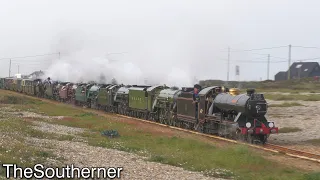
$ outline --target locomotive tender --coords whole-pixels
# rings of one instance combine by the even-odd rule
[[[171,88],[165,85],[148,86],[134,85],[100,84],[61,82],[50,83],[39,79],[33,80],[28,79],[0,78],[0,88],[19,92],[43,98],[47,98],[63,102],[110,112],[144,119],[182,128],[193,130],[208,134],[213,134],[248,142],[253,143],[265,143],[271,134],[278,133],[278,129],[273,122],[269,122],[265,117],[268,106],[263,94],[255,93],[255,89],[248,89],[246,93],[240,94],[239,89],[233,88],[229,89],[221,86],[202,87],[198,85],[191,87],[185,87],[181,89]],[[194,93],[194,89],[198,89],[198,93]]]

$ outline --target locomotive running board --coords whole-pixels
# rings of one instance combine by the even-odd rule
[[[241,116],[241,112],[239,112],[234,121],[235,122],[237,122],[240,116]]]

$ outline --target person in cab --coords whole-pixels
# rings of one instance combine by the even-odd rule
[[[193,104],[195,104],[195,118],[197,121],[198,124],[198,108],[200,100],[199,93],[201,87],[200,86],[196,84],[195,86],[194,84],[193,99]]]

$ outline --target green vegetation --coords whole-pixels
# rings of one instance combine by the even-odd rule
[[[304,141],[313,145],[320,145],[320,139],[312,139],[310,140]]]
[[[320,95],[316,94],[310,95],[302,95],[298,94],[292,95],[273,94],[264,94],[265,98],[267,99],[279,101],[287,101],[287,100],[291,101],[295,100],[308,101],[320,101]]]
[[[242,89],[249,88],[253,88],[265,91],[291,92],[295,92],[293,91],[300,92],[310,92],[308,91],[320,92],[320,82],[317,82],[312,79],[314,78],[304,78],[302,79],[295,79],[283,81],[274,81],[270,80],[264,81],[240,81],[242,82],[234,81],[229,81],[228,84],[224,81],[218,80],[203,80],[198,83],[203,86],[208,86],[225,85],[229,87],[239,87]]]
[[[32,137],[52,139],[58,138],[58,139],[62,138],[52,134],[43,133],[43,132],[35,130],[30,127],[30,122],[15,118],[10,116],[0,120],[0,131],[2,135],[2,142],[5,142],[5,146],[0,146],[0,159],[1,163],[12,163],[16,164],[21,167],[31,167],[35,164],[40,163],[45,164],[48,158],[53,159],[60,159],[53,155],[52,151],[46,151],[40,150],[35,146],[31,146],[27,144],[24,137]],[[0,167],[0,175],[5,176],[5,169]]]
[[[127,120],[100,113],[97,115],[94,110],[75,108],[69,105],[54,103],[56,104],[43,102],[41,103],[29,103],[22,105],[18,104],[13,107],[24,110],[28,110],[49,115],[69,116],[61,120],[52,120],[48,123],[52,123],[75,127],[85,128],[90,130],[80,135],[88,140],[89,145],[116,149],[135,153],[140,155],[149,157],[149,160],[181,167],[193,171],[202,171],[210,176],[227,178],[234,176],[247,180],[254,179],[277,179],[281,180],[292,179],[310,179],[320,177],[319,173],[310,173],[290,167],[287,165],[273,162],[245,146],[235,145],[231,145],[220,147],[209,142],[198,136],[185,135],[185,133],[175,131],[170,133],[156,131],[158,127],[147,129],[140,125]],[[1,155],[0,158],[2,162],[12,162],[17,163],[22,166],[30,166],[37,162],[43,162],[48,157],[55,158],[50,151],[42,152],[24,144],[22,137],[33,137],[66,140],[70,140],[70,137],[57,137],[49,133],[42,132],[29,128],[30,121],[24,121],[17,119],[11,119],[7,121],[0,121],[0,132],[17,133],[22,136],[11,136],[20,140],[20,142],[14,143],[12,147],[16,150],[9,153],[5,153],[9,147],[0,150]],[[100,134],[100,132],[108,129],[114,129],[118,131],[121,136],[117,138],[108,138]],[[216,173],[216,169],[226,169],[226,171]],[[0,90],[0,98],[5,93]],[[26,98],[32,102],[37,102],[28,98]],[[21,98],[21,95],[16,95],[17,98]],[[21,157],[25,161],[20,161]]]
[[[42,102],[38,100],[32,100],[26,97],[18,97],[11,95],[3,95],[1,96],[0,97],[0,104],[39,104]]]
[[[320,178],[320,172],[316,173],[314,173],[306,174],[304,177],[305,180],[319,180]]]
[[[302,129],[295,127],[284,127],[279,129],[279,133],[289,133],[302,131]]]
[[[286,107],[301,106],[305,106],[301,104],[296,102],[292,102],[288,103],[289,102],[283,102],[285,103],[277,104],[272,104],[268,106],[271,107]]]

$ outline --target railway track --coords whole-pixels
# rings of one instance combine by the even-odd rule
[[[172,126],[167,125],[152,121],[140,119],[138,118],[122,115],[109,113],[107,112],[103,112],[106,113],[107,114],[116,116],[135,120],[144,122],[146,123],[153,124],[173,129],[185,132],[199,135],[217,140],[228,142],[236,144],[240,144],[270,152],[282,154],[292,157],[307,160],[315,162],[320,163],[320,155],[298,150],[292,149],[285,147],[273,144],[268,143],[262,146],[260,145],[249,144],[244,142],[240,142],[235,140],[229,139],[222,137],[219,136],[206,134],[190,130]],[[9,91],[9,92],[20,95],[30,97],[34,99],[36,99],[49,102],[54,102],[58,103],[60,102],[48,99],[40,98],[23,94],[22,94],[15,92]],[[100,113],[103,111],[101,111],[94,109],[83,109],[84,111],[89,112],[95,112]],[[77,107],[79,106],[74,106]]]
[[[203,136],[211,138],[218,140],[230,142],[230,143],[246,145],[254,148],[259,149],[266,151],[275,153],[284,154],[291,157],[307,160],[315,162],[320,163],[320,155],[318,154],[314,154],[307,152],[293,149],[273,144],[268,143],[262,146],[263,145],[259,145],[249,144],[244,142],[240,142],[235,140],[229,139],[222,137],[213,135],[205,134],[190,130],[180,128],[159,123],[146,120],[144,120],[132,117],[121,115],[116,114],[116,116],[133,119],[135,120],[142,121],[148,123],[166,127],[173,129]]]
[[[315,154],[303,151],[298,150],[285,147],[273,144],[268,143],[263,146],[268,149],[272,149],[278,152],[279,153],[283,153],[289,156],[298,158],[303,159],[314,161],[320,163],[320,154]]]

